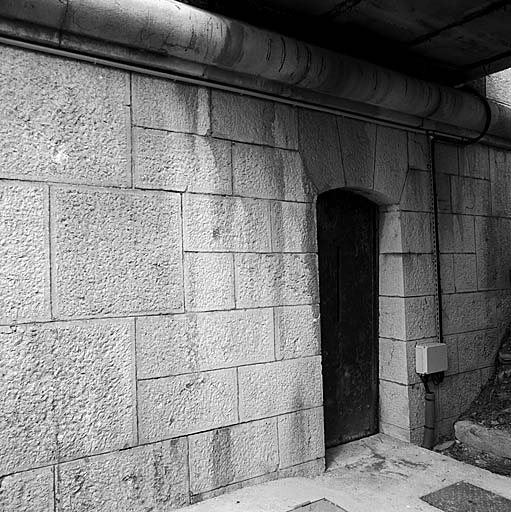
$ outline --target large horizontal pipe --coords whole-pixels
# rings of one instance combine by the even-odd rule
[[[182,74],[231,83],[313,102],[354,110],[358,108],[375,117],[392,117],[389,113],[397,113],[405,124],[443,132],[478,134],[483,130],[488,116],[484,101],[470,93],[414,78],[365,62],[171,0],[69,0],[65,3],[60,0],[4,0],[0,5],[0,35],[36,42],[55,47],[141,64],[145,62],[153,68],[172,69]],[[509,140],[511,133],[511,110],[492,102],[492,122],[487,133]]]

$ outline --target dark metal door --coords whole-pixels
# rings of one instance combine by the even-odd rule
[[[377,237],[378,213],[376,205],[362,197],[350,192],[335,190],[321,194],[318,198],[317,207],[322,354],[324,396],[325,436],[327,447],[347,442],[371,435],[378,431],[378,332]]]

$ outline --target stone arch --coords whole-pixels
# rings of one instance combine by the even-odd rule
[[[415,369],[415,346],[418,341],[432,340],[436,336],[434,274],[431,235],[431,212],[428,145],[426,137],[401,130],[368,122],[301,109],[299,113],[299,149],[306,173],[318,194],[331,189],[346,189],[362,195],[379,205],[380,215],[379,238],[379,336],[380,366],[380,431],[417,444],[422,441],[424,406],[423,391]]]

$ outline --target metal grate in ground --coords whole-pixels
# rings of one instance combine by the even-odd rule
[[[420,498],[427,503],[445,512],[511,512],[511,501],[499,495],[466,482],[458,482],[422,497]]]

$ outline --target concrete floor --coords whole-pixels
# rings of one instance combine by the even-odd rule
[[[327,455],[327,473],[315,478],[293,478],[274,481],[246,488],[182,509],[183,512],[288,512],[301,504],[325,498],[350,512],[367,512],[436,511],[440,510],[421,501],[419,497],[460,481],[465,481],[511,499],[511,478],[500,476],[441,455],[381,434],[374,436],[333,449]]]

